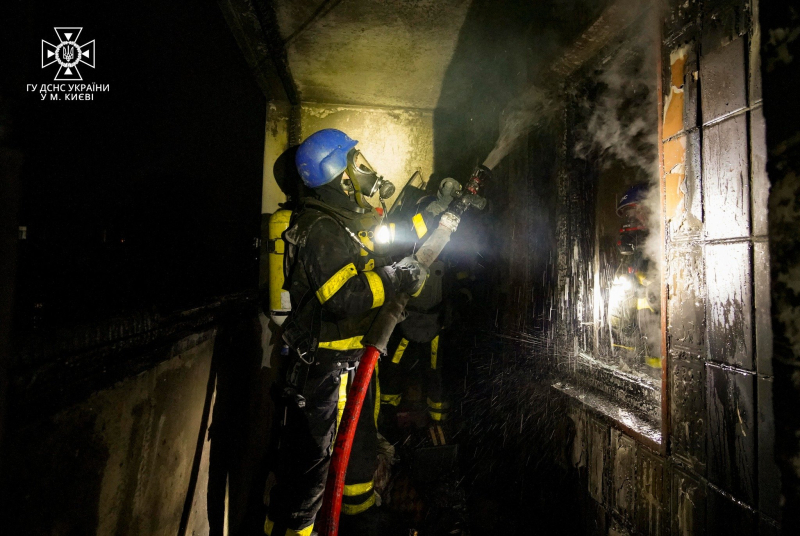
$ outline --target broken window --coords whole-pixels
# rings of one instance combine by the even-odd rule
[[[563,334],[571,348],[570,369],[580,384],[633,408],[653,424],[661,421],[662,334],[661,311],[662,217],[658,159],[658,39],[655,25],[635,24],[622,41],[600,54],[597,59],[573,79],[566,118],[565,162],[560,196],[564,213],[560,241],[560,263],[568,268],[561,276],[562,293],[561,309],[575,331]]]

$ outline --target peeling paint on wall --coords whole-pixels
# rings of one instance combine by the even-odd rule
[[[665,98],[664,106],[663,129],[663,135],[664,139],[670,138],[683,130],[684,87],[684,68],[688,59],[688,55],[692,48],[688,44],[676,49],[670,53],[670,92]]]
[[[613,459],[612,489],[611,498],[614,511],[629,525],[633,522],[635,505],[634,501],[636,484],[635,479],[636,455],[636,444],[633,439],[616,430],[611,429],[611,455]]]
[[[606,476],[609,472],[608,463],[610,461],[609,452],[610,445],[609,440],[609,427],[603,423],[593,418],[588,419],[589,439],[589,470],[588,479],[589,493],[592,498],[599,503],[603,505],[606,500]]]
[[[672,536],[692,536],[703,534],[706,515],[706,494],[705,485],[699,480],[682,470],[676,469],[673,474],[672,487]]]

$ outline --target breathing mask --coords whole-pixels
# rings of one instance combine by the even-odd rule
[[[379,176],[360,151],[354,148],[349,151],[347,155],[347,175],[350,179],[350,185],[344,184],[349,193],[354,193],[356,202],[361,206],[365,208],[369,206],[364,198],[371,197],[378,192],[380,199],[386,199],[392,196],[395,191],[395,185]]]

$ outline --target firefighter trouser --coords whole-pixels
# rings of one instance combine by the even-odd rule
[[[309,377],[304,390],[306,405],[302,409],[291,403],[280,402],[276,418],[280,423],[279,440],[273,466],[277,483],[271,490],[265,533],[271,536],[310,536],[315,517],[320,508],[337,429],[347,400],[347,391],[355,376],[355,370],[337,370],[315,377]],[[377,463],[377,435],[376,424],[379,406],[376,402],[379,387],[374,374],[362,408],[355,435],[347,472],[341,513],[346,516],[354,516],[363,513],[375,504],[373,477]]]
[[[422,343],[410,341],[404,338],[400,330],[395,330],[389,342],[387,356],[381,360],[381,387],[380,400],[381,404],[398,407],[402,400],[402,394],[406,386],[406,378],[417,362],[424,366],[427,396],[428,413],[432,420],[441,421],[446,419],[448,410],[444,397],[442,377],[442,362],[439,350],[439,335],[429,342]]]

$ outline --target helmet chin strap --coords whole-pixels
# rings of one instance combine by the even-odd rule
[[[354,198],[356,202],[360,207],[365,208],[372,208],[372,206],[367,202],[365,197],[362,192],[358,184],[358,181],[351,181],[353,184],[353,192]]]
[[[367,209],[373,208],[366,200],[361,190],[360,186],[359,181],[352,178],[350,173],[346,173],[347,177],[350,182],[351,187],[347,191],[348,195],[352,195],[356,203],[361,207]],[[348,168],[350,167],[348,164]]]

